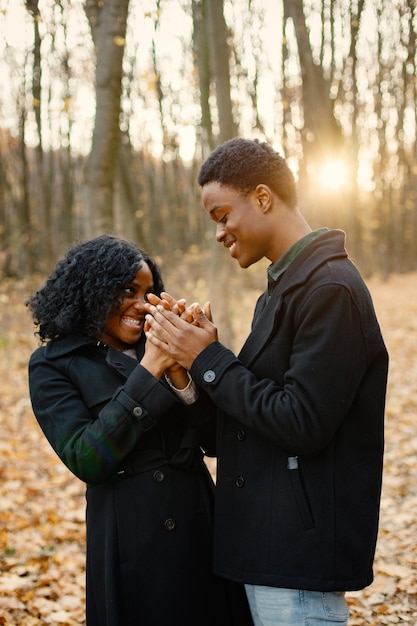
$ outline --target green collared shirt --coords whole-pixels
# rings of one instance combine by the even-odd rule
[[[268,275],[268,297],[270,297],[274,288],[282,274],[287,270],[290,265],[305,247],[318,237],[328,231],[328,228],[324,227],[313,231],[303,237],[289,248],[277,261],[269,266],[267,271]]]

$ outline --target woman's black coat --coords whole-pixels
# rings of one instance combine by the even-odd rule
[[[206,423],[198,411],[198,404],[189,406],[180,403],[168,386],[152,377],[135,359],[100,343],[82,338],[66,338],[52,341],[34,352],[29,364],[29,380],[32,405],[39,424],[56,453],[73,473],[87,483],[87,622],[89,626],[213,626],[250,623],[242,586],[234,586],[212,575],[212,512],[213,484],[203,461],[203,450],[213,455],[214,424]],[[232,604],[237,613],[235,623],[230,616]]]

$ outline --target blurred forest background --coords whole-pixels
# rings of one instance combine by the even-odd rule
[[[136,241],[160,262],[167,289],[189,301],[210,299],[221,340],[237,350],[248,333],[254,302],[267,278],[259,265],[242,272],[214,240],[214,228],[203,212],[196,178],[200,164],[217,144],[237,135],[268,141],[287,158],[299,182],[299,205],[312,227],[325,226],[346,230],[348,251],[368,281],[390,354],[385,465],[380,529],[373,586],[349,596],[352,626],[417,623],[417,554],[415,527],[417,515],[417,406],[416,395],[417,357],[417,106],[416,53],[417,9],[415,0],[0,0],[0,422],[2,434],[0,442],[0,625],[84,624],[84,485],[76,480],[54,455],[33,418],[27,388],[27,361],[37,342],[24,304],[72,241],[108,232]]]
[[[135,240],[160,260],[163,272],[188,260],[192,265],[199,260],[220,325],[225,293],[235,270],[220,246],[213,246],[214,232],[202,208],[196,177],[200,163],[217,144],[237,135],[267,140],[287,158],[299,182],[300,207],[313,227],[326,225],[346,230],[349,253],[366,276],[409,271],[417,267],[416,54],[417,10],[415,0],[41,0],[0,0],[0,68],[2,84],[0,95],[0,279],[48,272],[70,242],[107,231]]]

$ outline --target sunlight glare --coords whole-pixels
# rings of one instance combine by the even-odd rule
[[[318,174],[321,185],[329,190],[333,190],[335,191],[340,189],[346,185],[348,181],[348,169],[344,163],[340,160],[335,159],[324,162],[319,168]]]

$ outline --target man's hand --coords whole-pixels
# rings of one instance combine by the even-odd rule
[[[183,312],[184,319],[175,314],[161,302],[156,305],[146,306],[149,312],[146,317],[145,332],[147,339],[170,356],[188,370],[196,357],[211,343],[217,340],[217,329],[211,321],[211,311],[209,303],[205,303],[204,310],[196,302]]]

